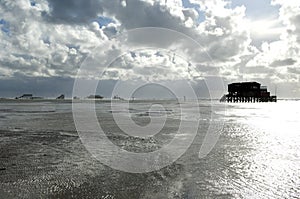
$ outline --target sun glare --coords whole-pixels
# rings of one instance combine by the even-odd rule
[[[283,31],[283,27],[278,19],[263,19],[259,20],[248,20],[248,23],[246,24],[249,30],[252,37],[257,38],[279,38],[279,37]]]

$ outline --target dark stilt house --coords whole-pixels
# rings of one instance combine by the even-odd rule
[[[253,103],[258,102],[274,102],[278,101],[276,96],[271,96],[269,91],[268,93],[267,88],[268,87],[262,86],[260,84],[256,82],[243,82],[239,83],[233,83],[228,85],[228,94],[223,96],[220,100],[222,102],[232,102],[236,103],[241,102],[246,102],[244,103],[251,102]]]

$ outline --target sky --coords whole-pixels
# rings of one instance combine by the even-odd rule
[[[199,97],[207,97],[207,89],[215,97],[221,96],[228,83],[239,81],[257,81],[267,86],[274,95],[276,87],[278,96],[284,98],[300,98],[300,1],[291,0],[128,0],[0,0],[0,97],[14,97],[28,92],[38,96],[53,97],[63,93],[71,97],[75,78],[95,79],[100,81],[97,92],[108,97],[116,85],[120,85],[117,94],[125,96],[134,83],[140,85],[151,83],[166,85],[184,95],[183,81],[189,81]],[[83,73],[86,65],[93,66],[89,72]],[[148,89],[147,91],[158,97],[160,92],[156,93]],[[88,59],[92,55],[96,56],[98,60]]]

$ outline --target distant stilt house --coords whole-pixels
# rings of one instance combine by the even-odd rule
[[[232,102],[236,103],[241,102],[246,102],[244,103],[251,102],[253,103],[258,102],[274,102],[278,101],[276,96],[271,96],[269,91],[268,93],[268,91],[266,86],[261,86],[261,84],[256,82],[243,82],[239,83],[233,83],[228,85],[228,94],[223,96],[220,100],[220,102]]]
[[[116,95],[111,99],[118,100],[124,100],[124,99],[117,95]]]
[[[14,98],[17,99],[33,99],[33,95],[31,94],[23,94],[22,96]]]
[[[44,99],[41,97],[36,97],[31,94],[23,94],[22,96],[14,98],[17,99],[21,99],[28,100],[31,99],[29,100]]]
[[[58,96],[56,99],[65,99],[65,95],[61,94],[63,95]]]
[[[91,95],[86,98],[90,99],[103,99],[103,96],[97,95]]]

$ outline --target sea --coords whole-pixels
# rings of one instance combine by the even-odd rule
[[[107,100],[31,100],[0,100],[0,198],[101,198],[105,199],[122,198],[182,198],[186,199],[207,198],[300,198],[300,101],[294,100],[280,100],[276,103],[222,103],[212,100],[193,100],[187,101],[165,100],[143,100],[127,101],[117,100],[113,101]],[[99,123],[103,130],[108,140],[118,148],[136,155],[151,153],[162,149],[175,139],[179,139],[178,146],[186,149],[180,156],[162,167],[152,167],[148,170],[139,169],[140,163],[132,162],[132,167],[127,167],[121,160],[119,165],[110,166],[110,160],[116,159],[112,152],[106,154],[105,147],[100,159],[86,146],[90,143],[83,140],[77,125],[74,121],[74,103],[82,105],[92,103]],[[127,127],[127,131],[133,126],[146,127],[151,123],[156,132],[148,136],[143,131],[140,138],[138,132],[122,132],[120,125]],[[189,127],[190,122],[197,125],[196,132],[191,142],[184,141],[191,137],[192,131],[187,128],[181,130],[180,126]],[[156,122],[165,119],[164,127],[159,130],[155,129]],[[130,119],[131,123],[126,123],[127,120],[115,121],[118,117]],[[170,148],[172,154],[177,148]]]

